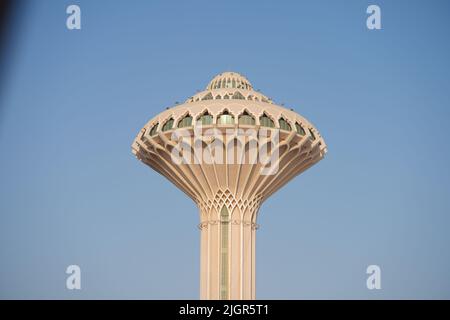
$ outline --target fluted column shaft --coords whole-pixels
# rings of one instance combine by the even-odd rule
[[[238,208],[234,208],[233,212],[229,213],[230,209],[226,207],[219,212],[214,208],[210,209],[209,212],[201,212],[202,221],[199,226],[201,231],[200,294],[200,299],[255,299],[255,267],[256,231],[257,227],[256,222],[256,216],[257,208],[241,210]],[[228,211],[229,215],[227,217],[224,211]]]

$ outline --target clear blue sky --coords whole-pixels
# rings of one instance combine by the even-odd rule
[[[203,88],[215,74],[229,70],[242,73],[258,88],[276,101],[294,109],[315,124],[329,145],[326,158],[274,195],[261,207],[257,237],[257,299],[357,298],[450,298],[450,170],[449,129],[450,111],[449,1],[65,1],[29,1],[22,7],[0,101],[0,298],[96,298],[195,299],[199,298],[199,217],[195,204],[169,182],[132,157],[130,146],[139,129],[157,113]],[[68,291],[65,287],[67,265],[78,264],[82,270],[82,291]],[[82,30],[67,31],[65,9],[70,4],[79,4],[82,12]],[[366,27],[367,5],[379,4],[382,14],[382,31],[369,31]],[[366,289],[366,266],[377,263],[382,269],[382,290]]]

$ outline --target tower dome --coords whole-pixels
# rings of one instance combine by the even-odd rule
[[[234,72],[224,72],[214,77],[207,86],[206,90],[222,89],[229,88],[233,88],[249,90],[253,90],[253,88],[249,81],[245,77],[238,73]]]

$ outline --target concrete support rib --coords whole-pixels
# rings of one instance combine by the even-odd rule
[[[295,112],[274,104],[267,96],[255,91],[246,78],[236,73],[223,73],[214,78],[205,90],[188,99],[185,103],[166,110],[147,123],[141,130],[132,145],[132,151],[138,159],[165,177],[192,199],[200,209],[200,299],[243,299],[248,300],[256,298],[256,242],[257,218],[260,206],[265,200],[295,177],[321,160],[326,152],[326,145],[320,134],[312,124]],[[266,163],[262,160],[264,155],[272,160]],[[176,162],[173,155],[178,155],[181,162]],[[265,144],[268,148],[267,155],[264,150]]]

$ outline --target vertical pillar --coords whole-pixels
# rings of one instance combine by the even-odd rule
[[[247,208],[241,213],[238,208],[233,208],[240,212],[233,212],[233,217],[228,209],[224,206],[218,216],[217,211],[211,212],[200,225],[201,233],[201,255],[200,262],[201,266],[200,277],[200,298],[216,300],[222,299],[245,300],[255,299],[255,286],[256,278],[255,273],[256,245],[256,225],[252,220],[253,213]]]
[[[242,226],[239,219],[234,219],[233,217],[231,224],[231,264],[230,268],[231,270],[230,283],[230,287],[231,299],[236,300],[242,299],[241,288],[241,284],[242,276],[241,272],[242,266],[241,252],[242,254]]]
[[[208,299],[208,280],[209,280],[207,276],[209,267],[209,262],[208,264],[209,259],[208,240],[208,227],[207,229],[208,223],[203,221],[199,226],[201,235],[200,236],[201,245],[200,246],[200,300],[204,300]]]
[[[252,228],[252,268],[251,291],[251,295],[250,299],[252,299],[252,300],[256,299],[256,233],[257,227],[256,223],[252,223],[251,230]]]
[[[208,264],[209,266],[207,275],[208,279],[208,286],[207,293],[208,299],[213,300],[219,300],[220,296],[219,292],[220,288],[219,281],[220,267],[219,262],[220,252],[219,248],[220,226],[217,220],[209,221],[208,226]]]

